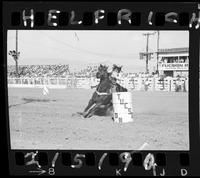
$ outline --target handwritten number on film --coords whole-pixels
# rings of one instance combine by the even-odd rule
[[[120,154],[120,159],[122,163],[125,163],[124,170],[125,173],[126,171],[127,170],[129,165],[132,160],[131,155],[129,152],[124,152]]]
[[[52,168],[49,168],[48,172],[50,176],[51,175],[55,175],[55,170],[54,169],[57,158],[58,160],[59,153],[57,152],[54,156],[52,162]]]
[[[79,158],[85,158],[85,155],[83,154],[76,154],[74,158],[74,162],[78,163],[79,164],[71,165],[71,168],[81,168],[83,164],[83,163],[82,159]]]
[[[49,172],[48,170],[49,175],[55,175],[55,171],[54,168],[49,168]]]
[[[157,164],[155,163],[155,159],[153,154],[149,153],[145,158],[143,162],[143,166],[145,170],[151,170],[153,171],[153,175],[156,176],[156,168]],[[123,171],[126,172],[128,168],[130,163],[132,160],[131,153],[127,152],[124,152],[119,155],[119,157],[121,162],[125,164],[124,165]],[[73,162],[74,160],[74,164],[71,165],[71,168],[81,168],[83,165],[83,159],[85,159],[85,154],[76,154],[74,157]],[[27,166],[30,165],[36,164],[38,168],[42,168],[41,167],[36,159],[35,161],[35,158],[38,153],[38,151],[34,152],[27,153],[25,156],[25,158],[31,157],[31,160],[27,161],[26,164]],[[54,156],[51,163],[52,167],[48,169],[48,174],[51,175],[55,175],[55,171],[54,167],[59,155],[58,151]],[[101,157],[98,163],[98,169],[101,170],[103,162],[107,155],[107,153],[104,153]],[[33,172],[39,172],[37,171],[30,171]],[[45,172],[47,172],[43,170],[43,174]],[[165,172],[162,173],[165,174]]]
[[[38,151],[34,152],[36,153],[32,152],[28,153],[24,156],[26,158],[31,157],[31,160],[26,162],[25,165],[29,166],[28,165],[36,164],[38,167],[39,168],[41,168],[41,166],[40,166],[38,161],[35,160],[35,158],[38,153]]]
[[[26,158],[31,157],[31,160],[26,162],[25,164],[26,166],[31,165],[32,165],[36,164],[39,169],[40,170],[35,171],[30,171],[28,172],[35,173],[39,173],[39,175],[44,173],[47,171],[43,170],[41,170],[40,171],[41,166],[37,160],[35,160],[35,158],[38,153],[38,151],[34,152],[36,153],[32,152],[28,153],[24,156]],[[57,152],[54,156],[52,162],[52,168],[49,168],[48,172],[50,176],[51,175],[55,175],[55,171],[54,169],[57,158],[58,160],[59,153]]]
[[[156,168],[157,164],[155,163],[155,159],[153,154],[149,153],[146,157],[143,163],[144,169],[147,170],[151,170],[152,168],[153,172],[153,175],[156,176]]]

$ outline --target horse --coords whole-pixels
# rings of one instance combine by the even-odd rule
[[[112,92],[124,92],[128,90],[116,83],[113,83],[112,77],[111,77],[110,73],[107,72],[108,67],[100,64],[100,65],[96,74],[96,78],[98,78],[100,79],[100,83],[98,85],[96,90],[93,94],[93,95],[83,113],[82,114],[84,118],[87,118],[92,116],[96,113],[100,113],[97,111],[104,111],[105,112],[109,110],[111,113],[113,109],[112,98]],[[114,87],[114,91],[113,89]]]

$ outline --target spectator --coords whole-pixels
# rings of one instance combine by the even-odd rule
[[[182,87],[181,88],[181,83],[180,76],[177,76],[176,85],[176,92],[180,92]]]
[[[144,83],[144,87],[145,91],[147,91],[150,84],[148,80],[148,79],[147,77]]]
[[[67,65],[20,65],[18,69],[20,77],[30,77],[28,78],[37,77],[45,77],[43,76],[47,75],[47,77],[65,77],[65,76],[69,70],[69,66]],[[15,76],[16,78],[15,71],[15,66],[8,66],[8,77],[14,78]]]

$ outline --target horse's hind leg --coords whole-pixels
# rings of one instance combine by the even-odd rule
[[[112,103],[108,105],[107,108],[106,112],[106,116],[112,116],[113,118],[114,110],[113,112],[113,107]]]

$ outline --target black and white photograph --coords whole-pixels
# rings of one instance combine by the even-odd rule
[[[189,89],[189,31],[167,30],[80,30],[7,30],[7,72],[10,142],[12,149],[75,150],[136,150],[140,149],[147,150],[189,150]]]

